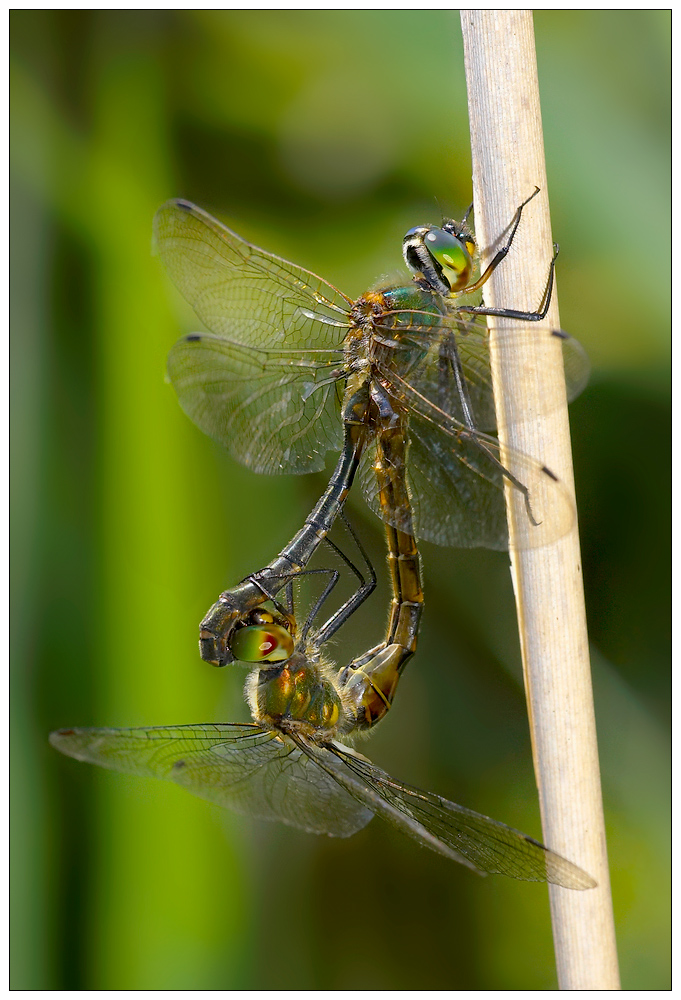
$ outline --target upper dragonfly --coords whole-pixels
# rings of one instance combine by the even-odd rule
[[[171,278],[211,332],[185,335],[170,352],[167,372],[186,414],[242,463],[259,473],[304,473],[323,469],[327,451],[345,451],[347,459],[338,492],[347,490],[361,454],[360,475],[368,504],[385,519],[373,471],[372,436],[386,426],[382,415],[401,414],[408,421],[407,477],[417,536],[446,546],[504,548],[508,545],[503,487],[506,480],[523,495],[526,515],[518,537],[521,547],[538,547],[561,537],[574,522],[573,504],[557,477],[540,462],[505,448],[503,464],[497,439],[488,433],[496,428],[489,362],[487,315],[501,315],[520,321],[515,338],[531,337],[550,356],[562,345],[570,399],[582,389],[589,368],[578,344],[560,331],[528,331],[527,323],[544,317],[552,288],[553,261],[539,311],[491,310],[462,303],[461,297],[477,290],[509,250],[525,203],[517,211],[507,242],[478,281],[471,281],[475,243],[464,222],[416,228],[405,236],[403,256],[415,275],[399,284],[380,284],[354,301],[311,272],[252,245],[190,202],[174,199],[159,209],[155,221],[156,245]]]

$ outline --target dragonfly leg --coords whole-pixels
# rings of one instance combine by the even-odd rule
[[[467,223],[469,217],[472,211],[474,206],[474,202],[471,202],[463,216],[460,224],[461,228],[465,227]]]
[[[457,343],[454,334],[441,342],[439,346],[438,368],[441,387],[441,402],[445,401],[449,388],[450,374],[453,376],[460,402],[464,421],[469,430],[474,431],[476,426],[469,394],[467,381],[464,374]],[[442,404],[441,409],[446,410],[446,406]]]
[[[336,586],[340,577],[339,571],[332,568],[297,569],[274,575],[268,567],[258,573],[250,575],[247,579],[260,589],[265,600],[273,603],[277,611],[291,622],[293,627],[295,623],[294,604],[292,591],[294,580],[317,575],[327,575],[329,579],[322,592],[313,605],[297,638],[300,643],[306,639],[314,620]],[[328,620],[314,635],[315,645],[320,646],[330,638],[368,597],[376,587],[376,574],[367,554],[358,537],[342,511],[338,514],[344,522],[363,558],[368,570],[368,578],[363,574],[343,551],[329,538],[325,536],[324,541],[350,569],[359,580],[359,586],[353,594]],[[287,606],[283,606],[278,600],[276,594],[285,586],[287,593]],[[270,586],[274,581],[278,581],[276,586]]]
[[[347,556],[328,536],[325,541],[347,565],[359,580],[359,585],[354,593],[320,628],[315,634],[314,638],[315,644],[321,646],[342,626],[375,589],[377,580],[375,571],[369,557],[342,510],[340,516],[354,540],[357,547],[364,560],[367,571],[367,577],[357,568]]]
[[[526,511],[533,527],[538,527],[542,522],[536,519],[532,507],[530,492],[527,486],[508,469],[503,464],[492,452],[486,444],[474,433],[458,432],[457,437],[461,440],[466,440],[473,444],[481,450],[498,470],[511,484],[516,489],[523,495]],[[556,482],[557,478],[546,466],[542,466],[542,471]]]
[[[523,209],[539,192],[539,187],[536,187],[533,193],[523,201],[516,211],[509,236],[505,245],[498,250],[492,260],[483,273],[476,282],[459,290],[457,294],[463,295],[472,293],[476,291],[486,282],[508,253],[512,244],[521,219]]]
[[[301,641],[306,639],[308,633],[312,623],[318,612],[330,595],[337,584],[340,577],[339,571],[334,569],[317,569],[313,570],[304,571],[299,575],[328,574],[329,579],[322,593],[313,606],[302,628],[300,636]]]
[[[378,419],[383,426],[393,426],[398,422],[399,418],[388,395],[380,384],[376,380],[372,380],[370,387],[370,397],[378,412]]]
[[[298,637],[301,641],[307,638],[312,623],[336,586],[340,577],[339,571],[332,568],[313,568],[311,569],[297,569],[294,576],[290,573],[284,573],[277,576],[268,574],[264,583],[257,573],[247,578],[260,588],[266,600],[274,604],[277,611],[295,621],[292,589],[294,581],[304,577],[327,575],[329,579],[322,592],[315,602],[308,615]],[[336,544],[328,538],[324,538],[325,543],[332,548],[361,581],[358,589],[315,635],[315,644],[320,645],[331,636],[369,595],[375,587],[376,581],[375,573],[360,545],[370,570],[370,579],[366,580],[362,574]],[[287,589],[287,609],[277,601],[276,594],[284,585]],[[278,586],[270,589],[266,584],[274,580],[279,580]],[[359,545],[358,540],[348,523],[348,527]]]
[[[503,308],[496,308],[481,306],[469,306],[463,305],[458,307],[459,311],[479,315],[486,315],[530,321],[539,321],[545,318],[550,304],[554,280],[555,264],[560,249],[558,244],[554,244],[554,254],[549,266],[549,272],[539,308],[535,311],[526,311]]]

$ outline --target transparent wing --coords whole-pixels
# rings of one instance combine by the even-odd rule
[[[258,472],[305,472],[323,469],[325,450],[340,447],[336,395],[329,383],[319,386],[342,361],[342,343],[347,332],[349,300],[318,276],[281,258],[257,248],[190,203],[178,200],[166,203],[157,213],[153,224],[156,244],[169,276],[214,336],[193,334],[177,343],[169,355],[168,374],[184,410],[205,432],[227,447],[234,456]]]
[[[391,362],[385,365],[384,377],[389,381],[392,370],[407,381],[411,387],[455,419],[465,425],[465,415],[456,373],[457,365],[462,373],[475,427],[482,431],[495,431],[496,424],[489,352],[490,333],[484,316],[471,317],[452,308],[447,315],[418,311],[395,313],[401,324],[407,322],[408,328],[400,327]],[[511,341],[514,345],[531,348],[534,360],[535,390],[534,395],[538,412],[549,413],[559,402],[545,391],[542,373],[548,365],[554,363],[557,347],[561,348],[566,382],[567,400],[571,401],[582,392],[588,381],[590,370],[588,358],[581,344],[564,331],[537,329],[519,323],[517,329],[510,331],[494,331],[499,342]],[[390,343],[395,336],[395,328],[391,323],[394,314],[387,313],[376,324],[376,331]],[[509,364],[520,364],[515,353],[511,351]],[[527,378],[527,365],[523,362],[522,373]]]
[[[304,751],[353,796],[392,825],[424,845],[442,854],[481,872],[496,873],[527,881],[546,881],[573,889],[593,888],[597,884],[586,872],[519,831],[433,794],[412,787],[396,780],[364,758],[338,743],[332,743],[326,749],[307,744],[303,746]]]
[[[471,434],[437,422],[412,407],[409,416],[409,443],[407,461],[407,485],[411,501],[415,536],[440,545],[458,547],[483,547],[500,550],[508,549],[508,535],[504,490],[505,477],[503,468],[508,468],[515,484],[512,494],[519,499],[513,504],[517,525],[516,535],[519,548],[537,548],[557,540],[569,530],[576,518],[574,506],[566,489],[550,470],[530,458],[510,449],[505,452],[503,467],[497,439],[481,433]],[[363,456],[360,478],[367,503],[379,517],[383,517],[373,467],[374,449],[370,448]],[[396,511],[391,523],[400,527],[400,511]]]
[[[369,822],[373,815],[298,748],[283,742],[272,733],[252,724],[208,724],[149,728],[60,730],[49,735],[51,744],[68,756],[125,773],[170,780],[198,796],[242,814],[268,820],[277,820],[309,832],[342,837],[350,836]]]
[[[442,409],[456,416],[456,385],[452,369],[457,352],[465,378],[475,426],[482,431],[496,431],[496,422],[489,354],[489,332],[485,324],[480,322],[486,317],[478,317],[475,324],[459,322],[454,318],[449,319],[449,333],[443,340],[442,354],[449,363],[444,367],[442,357],[430,351],[425,361],[413,374],[410,384],[420,393],[438,403]],[[526,344],[533,357],[534,396],[537,413],[549,414],[561,401],[547,391],[547,382],[541,375],[554,361],[557,348],[562,352],[568,403],[583,391],[588,381],[591,366],[580,343],[564,332],[529,328],[524,326],[512,331],[496,332],[497,341],[502,345],[507,341],[522,349]],[[522,373],[525,378],[529,375],[525,363],[517,360],[521,352],[508,352],[509,358],[505,366],[522,366]],[[446,391],[442,394],[442,367],[449,375]]]
[[[260,474],[303,473],[323,470],[328,450],[340,451],[342,443],[339,397],[335,380],[329,376],[330,365],[322,361],[306,361],[302,354],[295,357],[272,351],[258,351],[239,346],[213,334],[190,334],[175,344],[168,357],[168,375],[183,409],[202,431],[227,448],[235,459]]]
[[[154,235],[159,254],[172,281],[210,330],[238,344],[266,349],[279,348],[335,350],[342,343],[350,302],[342,293],[313,273],[249,243],[198,207],[184,200],[170,200],[159,209],[154,220]]]
[[[483,431],[496,426],[489,354],[489,338],[485,316],[470,317],[453,306],[446,312],[398,309],[384,312],[375,322],[376,355],[374,365],[378,381],[409,417],[410,444],[407,462],[407,477],[417,536],[442,545],[504,549],[508,546],[504,484],[513,484],[513,511],[520,548],[541,547],[563,536],[575,521],[575,511],[568,492],[549,469],[532,459],[506,448],[502,465],[498,441]],[[496,331],[498,339],[532,347],[533,370],[523,364],[523,377],[535,378],[539,412],[549,412],[558,402],[542,389],[544,368],[556,361],[556,352],[562,350],[570,398],[579,393],[588,379],[589,364],[580,344],[561,332],[533,329],[526,322],[507,334]],[[367,500],[376,513],[381,514],[373,471],[373,453],[366,453],[360,473]],[[399,510],[390,522],[399,527]]]
[[[480,547],[501,550],[509,548],[502,477],[483,452],[466,444],[455,450],[451,439],[438,429],[427,428],[427,439],[420,435],[421,423],[410,415],[410,430],[406,471],[407,485],[411,503],[413,525],[415,536],[435,544],[461,548]],[[360,470],[361,481],[367,503],[378,516],[384,518],[386,513],[380,504],[371,453],[365,453]],[[399,528],[402,515],[397,509],[389,522]]]

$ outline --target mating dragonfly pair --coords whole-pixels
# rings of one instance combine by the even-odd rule
[[[221,667],[236,660],[253,664],[245,689],[254,723],[123,729],[68,729],[51,734],[52,744],[70,756],[121,771],[173,780],[197,795],[254,817],[279,820],[311,832],[348,837],[378,815],[422,844],[473,869],[581,889],[596,885],[585,872],[526,835],[438,796],[396,781],[347,744],[347,738],[378,723],[390,708],[402,670],[415,651],[423,602],[417,537],[448,545],[506,548],[505,482],[522,500],[521,546],[542,546],[564,535],[574,520],[573,504],[557,477],[542,464],[506,449],[502,458],[496,437],[485,316],[499,315],[526,323],[544,318],[551,298],[554,257],[538,311],[497,310],[466,304],[464,297],[476,292],[510,249],[526,202],[517,211],[506,241],[478,280],[472,280],[475,242],[465,223],[412,229],[404,239],[404,258],[412,274],[403,284],[380,285],[353,301],[309,271],[255,247],[188,202],[177,200],[162,206],[155,219],[156,243],[169,275],[211,332],[186,335],[169,353],[168,373],[184,411],[204,430],[256,473],[302,473],[322,469],[328,450],[340,452],[330,483],[300,531],[269,565],[222,595],[200,624],[201,657]],[[324,655],[324,646],[375,588],[375,575],[358,539],[352,534],[369,570],[362,572],[333,545],[359,582],[353,595],[319,627],[313,623],[338,580],[338,571],[328,569],[326,587],[303,623],[298,622],[293,599],[293,584],[309,573],[312,557],[327,537],[357,476],[366,498],[385,524],[392,599],[385,640],[339,670]],[[541,330],[532,337],[548,358],[562,348],[570,398],[580,392],[589,369],[578,345],[561,332]],[[513,337],[531,336],[523,327]]]

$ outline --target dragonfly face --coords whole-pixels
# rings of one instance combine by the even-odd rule
[[[242,615],[230,637],[230,647],[234,657],[244,662],[277,662],[285,659],[292,654],[297,626],[294,614],[285,610],[280,604],[273,608],[257,607]]]
[[[473,257],[476,248],[474,239],[467,229],[454,221],[444,223],[442,228],[431,226],[416,227],[408,231],[403,240],[403,254],[405,262],[412,272],[423,279],[427,286],[444,296],[461,291],[469,284],[473,267]]]

